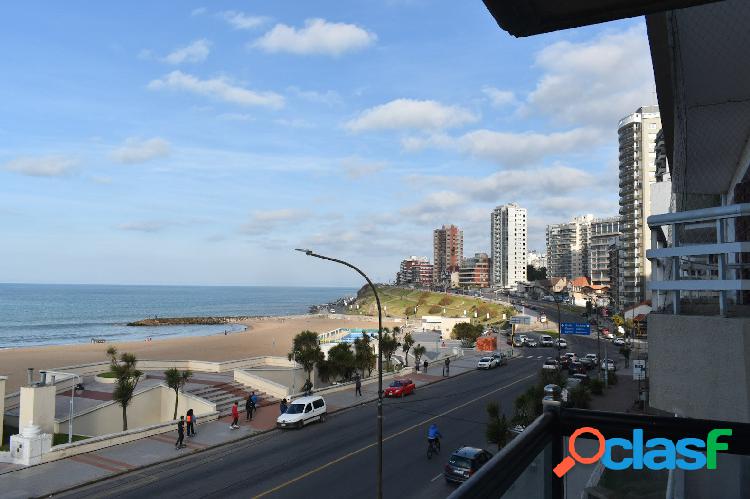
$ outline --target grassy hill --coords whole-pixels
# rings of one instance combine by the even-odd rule
[[[483,323],[492,324],[503,322],[503,313],[508,318],[516,313],[513,308],[487,302],[478,298],[460,295],[452,295],[443,293],[381,285],[377,287],[381,302],[386,316],[396,317],[434,315],[449,317],[463,317],[465,309],[468,317],[473,318],[476,310],[478,320]],[[377,315],[376,303],[372,291],[367,287],[360,289],[354,307],[346,313],[357,315],[361,312],[365,315]]]

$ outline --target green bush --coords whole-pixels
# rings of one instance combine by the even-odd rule
[[[593,379],[590,383],[590,389],[592,394],[597,395],[602,395],[603,393],[604,385],[603,381],[602,381],[598,379]]]
[[[110,372],[105,372],[97,375],[98,377],[105,378],[116,378],[116,373]]]
[[[443,296],[438,303],[439,305],[444,306],[451,304],[453,300],[454,299],[449,296]]]
[[[583,409],[587,409],[591,398],[590,394],[588,390],[582,383],[577,386],[569,391],[569,400],[575,408]]]

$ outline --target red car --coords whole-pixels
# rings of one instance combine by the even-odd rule
[[[408,379],[403,379],[399,380],[394,380],[384,391],[384,396],[389,397],[402,397],[409,394],[413,393],[415,389],[415,385],[413,381]]]

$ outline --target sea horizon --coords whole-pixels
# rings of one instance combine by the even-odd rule
[[[111,341],[130,341],[181,336],[207,335],[242,330],[244,326],[235,324],[142,327],[126,326],[128,322],[154,317],[254,316],[282,316],[307,314],[311,306],[326,304],[356,293],[356,288],[340,287],[276,286],[165,285],[95,284],[57,284],[1,283],[0,288],[0,348],[86,343],[95,337]]]

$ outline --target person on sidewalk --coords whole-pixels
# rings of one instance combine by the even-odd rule
[[[253,407],[253,396],[248,394],[247,399],[245,402],[245,421],[249,421],[254,418],[253,417],[253,411],[256,407]]]
[[[423,373],[426,374],[427,372],[428,365],[428,361],[426,360],[424,360],[423,365]]]
[[[193,409],[189,409],[186,414],[187,437],[191,437],[195,435],[195,431],[194,426],[195,420],[194,413]]]
[[[359,375],[357,375],[355,381],[355,396],[362,396],[361,388],[362,384]]]
[[[177,425],[178,437],[176,443],[176,448],[177,450],[181,449],[185,447],[183,443],[184,438],[185,434],[185,417],[181,416],[179,422],[178,420]]]
[[[449,376],[450,366],[450,358],[446,357],[445,362],[445,376]]]
[[[286,413],[287,407],[287,401],[285,397],[280,403],[280,413],[282,414]]]
[[[231,411],[233,419],[233,421],[231,425],[230,424],[230,429],[238,429],[239,427],[238,421],[239,417],[238,402],[234,401]]]

